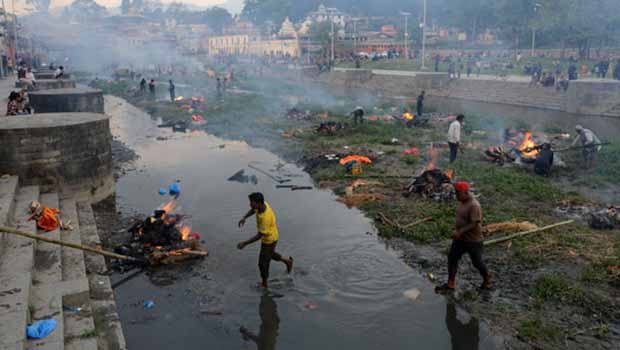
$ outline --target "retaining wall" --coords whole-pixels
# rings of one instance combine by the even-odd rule
[[[100,200],[110,195],[113,191],[111,136],[108,117],[102,114],[90,113],[51,113],[37,115],[0,118],[0,173],[19,175],[24,185],[39,185],[43,192],[58,189],[62,196],[72,196],[85,200]]]
[[[531,86],[528,82],[486,79],[466,79],[450,81],[446,73],[424,73],[412,72],[354,69],[336,69],[320,80],[336,91],[347,92],[361,90],[375,94],[392,97],[400,97],[413,100],[424,89],[429,96],[442,97],[475,101],[545,109],[580,114],[620,117],[620,82],[608,80],[584,80],[572,81],[567,92],[558,91],[554,88],[548,87]]]
[[[66,88],[75,88],[76,84],[74,80],[51,79],[45,79],[43,80],[37,80],[35,90],[61,89]],[[24,85],[19,81],[15,83],[15,88],[26,88],[29,86]]]
[[[29,99],[35,113],[48,113],[79,112],[104,113],[104,100],[102,90],[79,87],[77,88],[57,89],[36,91],[29,93]]]

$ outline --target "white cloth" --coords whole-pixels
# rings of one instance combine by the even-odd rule
[[[26,75],[26,79],[30,81],[36,81],[34,73],[30,72],[27,72]]]
[[[448,133],[448,142],[451,143],[460,143],[461,137],[461,124],[457,121],[453,121],[450,125]]]

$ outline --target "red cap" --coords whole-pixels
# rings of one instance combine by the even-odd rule
[[[469,183],[462,181],[461,182],[457,182],[454,186],[455,190],[461,192],[465,192],[469,191],[470,187]]]
[[[195,240],[200,240],[201,237],[199,233],[195,232],[189,235],[189,237],[190,239]]]

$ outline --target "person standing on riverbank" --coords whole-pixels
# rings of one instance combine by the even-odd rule
[[[423,109],[425,96],[425,91],[423,90],[419,96],[418,95],[416,107],[417,111],[417,116],[418,118],[422,117],[423,113]]]
[[[176,97],[175,94],[175,86],[172,80],[169,80],[169,90],[171,102],[174,102]]]
[[[155,83],[154,79],[151,79],[148,85],[149,89],[150,97],[153,99],[155,99],[156,94],[155,87]]]
[[[240,250],[253,243],[261,239],[261,247],[259,257],[259,266],[262,282],[261,284],[263,288],[268,288],[269,269],[271,260],[281,262],[285,264],[287,269],[287,273],[291,273],[293,266],[293,257],[284,258],[276,252],[276,246],[279,239],[279,232],[277,226],[276,217],[270,205],[265,201],[262,193],[251,193],[249,199],[251,208],[239,222],[238,225],[240,228],[244,226],[247,219],[256,214],[257,230],[257,234],[249,239],[245,241],[238,243],[237,248]]]
[[[448,132],[448,142],[450,150],[450,163],[452,163],[456,160],[458,152],[460,147],[461,133],[461,127],[464,120],[465,116],[461,114],[457,116],[456,120],[451,123]]]
[[[578,142],[581,142],[583,148],[582,151],[586,169],[589,170],[593,169],[596,165],[597,156],[602,147],[602,144],[600,140],[592,130],[587,129],[580,125],[576,125],[575,129],[578,135],[573,142],[571,146],[576,146]]]
[[[473,265],[484,279],[480,289],[491,289],[491,281],[489,272],[483,260],[483,245],[482,220],[483,216],[481,207],[478,201],[474,199],[469,190],[471,186],[466,182],[456,182],[455,188],[458,204],[456,211],[456,220],[455,231],[451,238],[453,241],[448,256],[448,282],[445,284],[436,288],[436,292],[443,293],[455,290],[456,286],[456,277],[460,259],[466,253],[469,255]]]

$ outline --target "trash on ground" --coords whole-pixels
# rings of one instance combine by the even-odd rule
[[[304,307],[309,310],[314,310],[318,308],[318,306],[315,302],[311,301],[307,301],[304,303]]]
[[[26,332],[28,339],[42,339],[46,337],[52,333],[56,329],[57,325],[57,321],[53,319],[48,319],[44,320],[39,320],[28,326],[27,325]]]
[[[143,303],[143,308],[146,309],[150,309],[154,307],[155,306],[155,302],[151,300],[145,300]]]
[[[420,289],[414,288],[403,292],[403,296],[406,298],[414,301],[418,299],[421,294],[421,291],[419,290]]]
[[[258,178],[254,175],[245,175],[245,170],[241,169],[226,180],[233,182],[246,183],[251,183],[255,185],[258,184]]]

